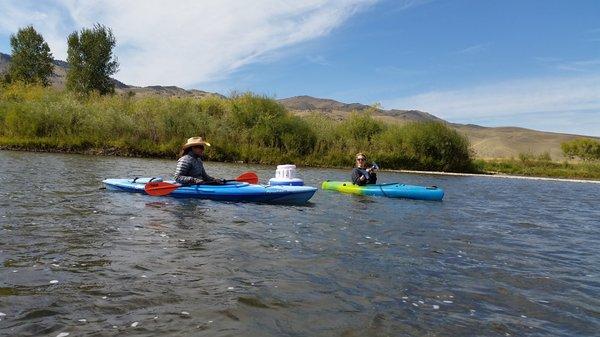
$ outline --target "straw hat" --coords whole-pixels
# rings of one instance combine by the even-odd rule
[[[201,146],[199,145],[207,146],[211,146],[209,142],[204,141],[202,137],[192,137],[187,140],[187,143],[182,146],[182,150],[195,146]]]

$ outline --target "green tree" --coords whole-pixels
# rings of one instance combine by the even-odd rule
[[[49,78],[53,72],[53,58],[48,45],[40,34],[32,27],[32,26],[28,26],[19,30],[16,35],[11,35],[10,40],[12,51],[12,58],[9,66],[7,79],[11,81],[18,81],[30,84],[41,84],[45,86],[49,85]]]
[[[561,147],[565,156],[570,158],[579,157],[584,160],[588,161],[595,160],[600,160],[600,142],[596,140],[588,138],[578,138],[573,140],[561,143]]]
[[[75,92],[87,94],[93,91],[97,91],[102,95],[110,93],[114,93],[114,82],[109,77],[118,71],[118,63],[116,58],[113,54],[113,48],[115,47],[116,41],[112,33],[111,29],[97,23],[92,29],[83,28],[80,33],[74,32],[68,36],[68,55],[67,60],[70,66],[67,75],[67,89]]]

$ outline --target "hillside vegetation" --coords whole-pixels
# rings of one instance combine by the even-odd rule
[[[318,115],[312,115],[302,118],[291,114],[275,100],[251,94],[236,95],[228,99],[214,96],[200,99],[192,98],[137,97],[128,95],[100,96],[96,95],[82,96],[59,90],[33,86],[12,85],[0,88],[0,146],[17,149],[105,153],[125,155],[175,158],[182,143],[190,136],[203,136],[213,144],[207,154],[210,159],[220,161],[239,161],[270,164],[289,162],[303,165],[349,167],[353,164],[354,153],[365,152],[383,168],[469,172],[475,170],[467,139],[456,131],[439,122],[411,123],[402,126],[375,120],[368,111],[353,114],[342,122]]]
[[[576,135],[547,132],[515,127],[485,127],[469,124],[450,123],[426,112],[415,110],[400,110],[396,109],[386,110],[357,103],[348,104],[329,99],[325,99],[306,96],[297,96],[279,100],[289,111],[296,115],[305,116],[316,113],[322,114],[334,119],[343,120],[349,117],[352,112],[371,111],[374,118],[385,122],[400,124],[427,121],[435,121],[445,123],[462,134],[466,135],[476,158],[481,159],[508,159],[517,157],[523,153],[537,155],[548,153],[554,161],[566,159],[561,148],[561,144],[582,137]]]
[[[318,98],[307,96],[297,96],[277,100],[292,114],[303,117],[315,114],[323,115],[330,119],[341,121],[347,119],[352,113],[369,111],[374,119],[388,123],[402,124],[429,121],[443,122],[467,137],[475,157],[480,159],[493,160],[516,158],[523,153],[538,155],[548,153],[554,161],[566,159],[561,148],[562,143],[574,140],[582,136],[532,130],[528,129],[512,127],[487,127],[450,123],[426,112],[415,110],[402,110],[394,109],[390,110],[378,109],[367,105],[356,103],[344,103],[329,99]],[[168,86],[135,87],[119,82],[113,78],[116,92],[120,94],[134,95],[135,97],[158,96],[162,97],[199,98],[210,96],[225,97],[217,93],[212,93],[199,90],[186,90],[178,87]],[[64,90],[68,66],[66,62],[54,60],[54,73],[50,80],[54,88]],[[0,73],[7,70],[11,59],[9,55],[0,53]]]

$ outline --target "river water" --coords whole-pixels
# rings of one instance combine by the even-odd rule
[[[354,196],[319,190],[307,206],[291,206],[219,202],[191,199],[177,199],[107,191],[99,188],[104,178],[171,175],[175,161],[0,151],[0,335],[5,336],[158,336],[528,336],[597,336],[600,326],[600,184],[469,177],[415,175],[380,172],[379,181],[441,186],[447,192],[443,202],[433,202]],[[247,170],[256,170],[264,183],[274,175],[275,167],[206,162],[209,175],[230,179]],[[298,173],[307,185],[318,186],[325,179],[347,179],[350,170],[299,168]]]

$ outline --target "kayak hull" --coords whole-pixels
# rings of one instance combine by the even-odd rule
[[[181,186],[166,196],[181,198],[197,198],[221,201],[244,202],[277,203],[280,204],[304,204],[313,196],[317,189],[309,186],[269,186],[250,184],[243,182],[229,182],[223,185],[199,185]],[[108,190],[129,192],[136,193],[146,193],[144,189],[145,184],[149,179],[141,178],[136,180],[132,179],[107,179],[102,182]],[[173,181],[167,181],[170,183],[176,183]]]
[[[322,190],[332,190],[344,193],[371,196],[380,196],[394,198],[404,198],[418,200],[423,200],[440,201],[444,198],[444,193],[443,189],[433,186],[429,187],[403,184],[398,183],[382,184],[376,184],[361,186],[355,185],[351,182],[335,181],[324,181],[322,184]]]

